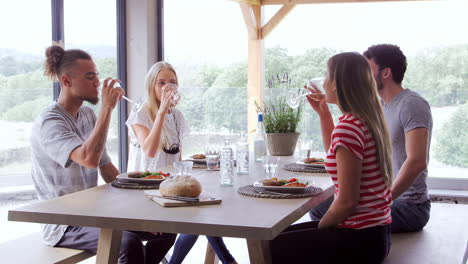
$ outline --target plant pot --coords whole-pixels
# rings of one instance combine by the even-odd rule
[[[268,148],[270,155],[277,156],[289,156],[293,155],[295,150],[298,138],[301,133],[267,133],[267,142]]]

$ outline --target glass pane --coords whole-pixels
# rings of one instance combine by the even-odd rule
[[[190,0],[180,0],[178,1],[164,1],[165,60],[175,67],[178,74],[182,98],[178,107],[182,112],[187,120],[191,129],[191,133],[183,143],[183,153],[184,157],[203,152],[207,145],[221,145],[224,136],[237,137],[241,131],[247,131],[247,34],[238,3],[229,1],[209,0],[194,1]]]
[[[84,50],[90,54],[97,66],[100,78],[112,77],[117,79],[117,57],[116,48],[117,44],[116,29],[116,1],[112,0],[92,1],[94,0],[72,0],[64,2],[65,45],[66,49],[75,48]],[[116,167],[118,167],[118,106],[113,111],[106,145],[107,151]],[[101,102],[94,106],[88,103],[84,103],[94,109],[97,116],[101,107]],[[86,17],[95,19],[83,19],[83,13]]]
[[[362,52],[373,44],[388,43],[399,45],[408,58],[408,68],[402,87],[419,92],[430,103],[434,122],[428,175],[436,177],[468,178],[468,149],[465,138],[468,134],[468,81],[466,73],[468,62],[468,35],[464,33],[468,25],[468,18],[464,12],[468,7],[467,1],[423,1],[418,2],[303,5],[296,7],[275,29],[265,42],[267,49],[267,72],[289,71],[298,81],[298,87],[311,78],[323,76],[326,61],[333,54],[343,51],[353,51]],[[318,151],[322,151],[319,125],[317,115],[306,105],[301,127],[302,142],[309,142],[308,147]],[[267,6],[267,13],[274,13],[275,7]],[[271,68],[273,61],[277,68]]]
[[[2,27],[2,41],[0,41],[0,145],[0,234],[0,243],[33,232],[39,231],[39,225],[7,221],[7,210],[25,204],[31,203],[35,198],[31,177],[30,143],[29,139],[33,120],[46,106],[52,102],[53,96],[52,82],[43,75],[44,50],[51,44],[51,9],[49,0],[26,0],[24,1],[1,1],[0,6],[0,23]]]

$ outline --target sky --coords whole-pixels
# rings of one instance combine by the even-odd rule
[[[337,4],[297,5],[269,36],[265,39],[265,46],[270,47],[278,45],[288,49],[290,55],[298,55],[311,48],[326,47],[350,51],[362,51],[372,44],[383,43],[391,43],[399,45],[407,55],[414,54],[426,47],[464,43],[468,43],[468,35],[465,31],[468,27],[468,1],[458,0],[435,1]],[[165,45],[166,55],[172,60],[203,64],[209,63],[224,64],[245,60],[247,56],[247,33],[238,3],[227,0],[165,0]],[[0,48],[10,48],[40,56],[51,41],[50,0],[24,0],[18,1],[0,0],[0,15],[1,35]],[[115,46],[116,41],[115,22],[115,0],[65,0],[65,39],[67,47],[100,46]],[[266,6],[265,11],[265,23],[278,10],[279,6]]]

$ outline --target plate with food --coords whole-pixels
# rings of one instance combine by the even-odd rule
[[[282,192],[293,193],[304,192],[307,188],[314,187],[311,181],[296,178],[286,179],[270,178],[272,179],[266,179],[258,181],[253,184],[254,187],[258,187],[267,190],[277,192]]]
[[[314,167],[320,168],[324,168],[325,166],[325,160],[322,158],[306,158],[304,159],[296,162],[296,164],[297,164]]]
[[[152,172],[148,171],[144,172],[138,171],[134,171],[136,172],[123,173],[118,175],[116,179],[120,179],[127,180],[137,182],[161,182],[170,177],[170,173],[165,173],[161,171],[157,172]]]
[[[203,154],[195,154],[189,157],[191,158],[188,160],[191,160],[195,162],[201,163],[202,162],[206,162],[206,156]]]

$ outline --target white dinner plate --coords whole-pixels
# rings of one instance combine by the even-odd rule
[[[258,187],[263,189],[276,192],[295,193],[303,192],[308,188],[309,188],[313,187],[313,183],[310,181],[309,181],[302,179],[298,179],[301,183],[305,183],[307,182],[307,184],[305,187],[295,187],[275,186],[264,186],[262,182],[258,181],[253,184],[254,187]]]
[[[206,158],[204,159],[194,159],[193,156],[190,156],[188,160],[187,158],[187,160],[199,163],[206,163]]]
[[[296,164],[298,164],[312,167],[321,168],[325,168],[325,165],[322,163],[310,163],[312,164],[305,163],[302,161],[297,161]]]
[[[136,178],[132,178],[128,177],[128,173],[124,173],[120,174],[115,178],[119,179],[126,180],[134,182],[161,182],[168,178],[169,177],[166,177],[162,179],[154,179]]]

